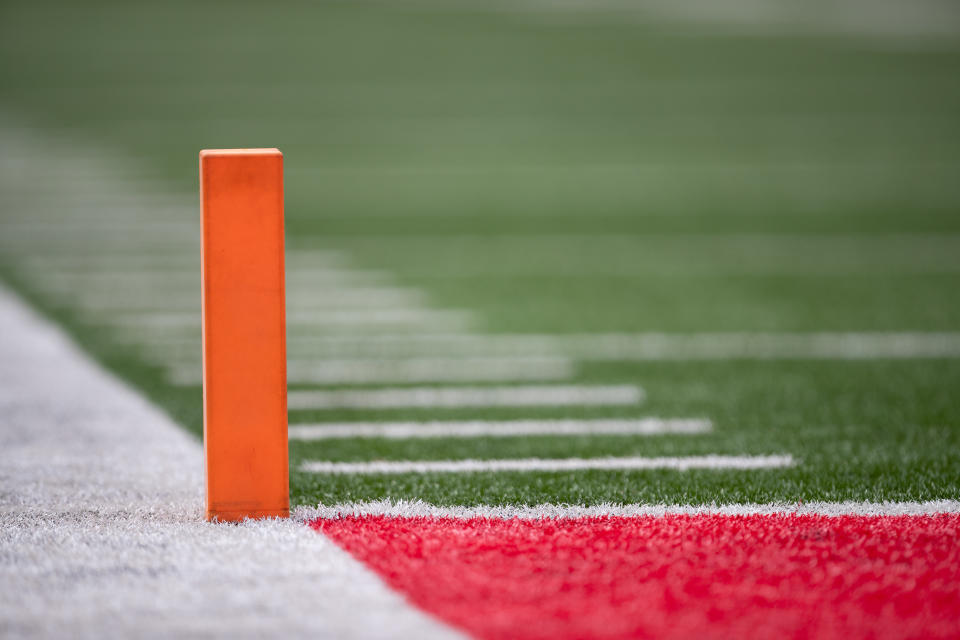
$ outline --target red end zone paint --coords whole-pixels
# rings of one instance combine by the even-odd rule
[[[960,638],[960,515],[925,516],[826,516],[794,515],[623,517],[548,520],[357,517],[315,521],[310,524],[366,563],[420,608],[483,638],[843,638]]]

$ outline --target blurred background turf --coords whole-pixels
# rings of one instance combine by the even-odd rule
[[[957,38],[937,32],[915,34],[906,17],[900,31],[873,33],[870,2],[847,28],[828,29],[832,3],[812,3],[808,13],[826,12],[823,29],[791,21],[728,23],[678,19],[670,10],[647,3],[603,4],[368,1],[298,3],[122,2],[4,2],[0,24],[0,81],[4,102],[51,128],[81,127],[104,142],[155,162],[185,190],[196,186],[194,154],[203,147],[280,146],[287,156],[290,227],[292,234],[571,231],[956,231],[960,196],[955,163],[960,135],[960,49]]]
[[[199,148],[280,146],[286,157],[289,244],[351,248],[362,264],[387,267],[429,289],[440,304],[471,307],[487,314],[490,330],[943,329],[959,326],[952,294],[960,284],[960,167],[960,8],[951,2],[601,2],[541,1],[503,2],[336,1],[280,3],[246,2],[5,2],[0,13],[0,104],[48,131],[80,130],[104,145],[145,161],[175,188],[194,193]]]

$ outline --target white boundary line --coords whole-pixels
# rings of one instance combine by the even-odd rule
[[[695,469],[724,470],[728,469],[747,470],[790,467],[796,463],[791,455],[744,456],[704,455],[680,457],[626,457],[546,459],[534,458],[481,460],[472,459],[428,461],[388,461],[352,462],[304,461],[299,468],[304,472],[322,474],[378,474],[508,472],[559,472],[589,470],[656,470],[665,469],[683,471]]]
[[[842,516],[917,516],[943,514],[960,514],[960,500],[951,500],[892,502],[830,502],[746,504],[717,505],[601,504],[592,506],[543,504],[532,506],[498,506],[494,505],[460,506],[441,506],[419,501],[398,501],[383,500],[312,507],[298,507],[292,516],[300,521],[340,518],[346,516],[381,516],[410,518],[429,517],[466,519],[470,518],[523,519],[607,517],[662,517],[672,515],[717,515],[734,516],[757,515],[817,515],[833,517]]]
[[[0,284],[0,468],[0,619],[1,634],[22,637],[185,637],[452,638],[460,635],[412,606],[335,543],[295,520],[269,520],[213,525],[202,520],[202,447],[164,414],[82,355],[56,328],[32,313]]]
[[[523,386],[471,387],[434,387],[394,388],[370,390],[308,391],[288,391],[288,409],[369,409],[392,408],[524,407],[529,406],[632,405],[641,403],[646,395],[640,387],[629,385],[528,385]]]
[[[540,435],[574,436],[579,435],[622,435],[649,436],[667,434],[689,435],[706,433],[712,430],[712,422],[704,419],[675,419],[644,418],[640,419],[552,420],[476,421],[388,422],[349,423],[305,425],[294,425],[289,428],[289,437],[293,440],[308,441],[349,438],[374,438],[397,439],[428,438],[508,437]]]

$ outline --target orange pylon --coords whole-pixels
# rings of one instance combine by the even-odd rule
[[[202,214],[202,278],[204,438],[206,469],[206,516],[208,520],[235,521],[246,518],[289,517],[289,486],[286,388],[283,195],[283,157],[278,149],[201,150],[200,167]]]

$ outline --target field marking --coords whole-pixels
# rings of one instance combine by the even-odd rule
[[[313,315],[335,310],[367,310],[423,307],[426,296],[422,292],[414,290],[392,289],[376,291],[371,288],[318,290],[305,293],[287,289],[287,312],[296,322],[309,323]],[[71,305],[76,307],[92,318],[107,318],[116,313],[163,313],[167,312],[184,313],[195,312],[201,294],[199,289],[170,295],[150,296],[119,296],[115,294],[101,295],[85,294],[70,300]]]
[[[541,504],[533,506],[509,505],[441,506],[420,501],[388,500],[356,502],[314,507],[297,507],[292,513],[292,517],[304,523],[320,518],[333,519],[348,516],[381,516],[411,518],[423,517],[468,519],[473,518],[522,519],[617,517],[660,517],[672,515],[716,515],[731,516],[754,515],[819,515],[833,517],[852,515],[857,516],[918,516],[960,513],[960,500],[944,500],[931,501],[877,502],[861,501],[790,503],[756,503],[721,505],[712,504],[696,505],[632,504],[565,505]]]
[[[960,357],[960,332],[794,333],[716,333],[670,334],[659,333],[551,335],[545,334],[514,334],[418,333],[410,326],[411,333],[377,333],[378,327],[370,327],[368,332],[360,333],[361,327],[344,326],[351,332],[334,335],[290,334],[288,366],[293,370],[309,370],[328,358],[335,360],[358,360],[447,359],[485,357],[563,357],[577,361],[618,362],[672,361],[783,360],[955,359]],[[143,340],[141,346],[155,361],[175,367],[199,367],[199,329],[193,334],[183,336],[156,332],[135,336]]]
[[[365,390],[306,391],[288,391],[288,409],[365,409],[491,407],[632,405],[642,403],[645,395],[641,388],[633,385],[595,386],[577,385],[533,385],[527,386],[473,387],[426,387]]]
[[[401,250],[413,263],[411,276],[428,274],[426,264],[418,257],[434,254],[434,247],[443,246],[447,256],[470,256],[450,263],[443,271],[430,271],[429,276],[447,279],[514,276],[563,276],[625,278],[715,278],[720,275],[744,276],[754,274],[769,276],[777,274],[830,275],[933,274],[956,273],[960,270],[960,239],[954,234],[944,236],[884,235],[807,235],[799,234],[727,235],[578,235],[519,235],[475,236],[443,235],[433,238],[395,238],[388,244],[391,250]],[[366,238],[356,245],[368,251],[380,243]]]
[[[92,362],[60,330],[30,310],[0,284],[0,451],[0,478],[0,597],[4,629],[18,637],[268,637],[460,637],[456,633],[409,604],[372,572],[331,541],[295,520],[266,520],[236,524],[210,524],[202,520],[203,459],[200,443],[128,386]]]
[[[392,287],[328,287],[320,286],[299,290],[287,287],[287,304],[288,314],[302,324],[312,322],[313,315],[333,311],[355,311],[365,309],[423,308],[427,295],[419,289]],[[72,297],[65,294],[59,298],[61,304],[67,302],[81,310],[89,317],[104,319],[117,314],[138,316],[151,313],[160,314],[170,313],[186,317],[190,313],[196,314],[197,305],[202,293],[198,286],[188,289],[165,292],[140,292],[127,295],[119,294],[115,291],[106,292],[74,291]]]
[[[427,329],[460,328],[469,326],[473,320],[471,312],[456,310],[440,310],[417,307],[387,307],[380,308],[307,310],[292,309],[286,320],[292,331],[333,326],[351,326],[413,325]],[[202,314],[198,311],[113,311],[108,314],[92,314],[102,323],[114,326],[133,328],[166,328],[180,329],[200,327]]]
[[[405,336],[385,334],[367,336],[361,339],[348,336],[298,336],[295,361],[300,358],[324,355],[367,355],[379,357],[415,357],[427,355],[560,355],[579,360],[612,361],[756,360],[801,359],[842,360],[960,358],[960,332],[744,332],[676,333],[642,332],[637,333],[557,334],[485,334],[440,333]]]
[[[288,366],[287,379],[290,384],[350,384],[456,382],[548,380],[567,379],[575,374],[574,364],[567,358],[536,357],[532,358],[518,357],[514,358],[442,358],[384,361],[373,359],[313,361],[303,366]],[[176,365],[168,369],[169,380],[175,384],[199,384],[202,380],[202,369],[194,365],[184,366]]]
[[[422,290],[406,287],[371,286],[349,287],[319,285],[315,287],[287,288],[288,309],[300,311],[365,308],[387,307],[422,308],[427,296]],[[187,290],[172,292],[158,298],[141,291],[138,295],[119,295],[115,292],[85,293],[77,298],[77,304],[82,305],[88,311],[121,312],[137,313],[149,311],[158,312],[171,311],[179,313],[196,312],[196,306],[200,293],[199,287],[194,286]]]
[[[317,361],[301,368],[294,365],[288,367],[288,381],[298,383],[330,384],[337,383],[439,382],[566,379],[574,376],[574,365],[569,359],[554,357],[494,357],[490,358],[429,358],[392,361],[370,360],[345,360]]]
[[[389,461],[353,462],[304,461],[299,468],[304,472],[322,474],[380,474],[510,472],[560,472],[590,470],[658,470],[662,469],[684,471],[695,469],[724,470],[749,470],[790,467],[796,465],[791,455],[746,456],[705,455],[680,457],[627,457],[542,459],[538,458],[480,460],[473,459],[429,461]]]
[[[960,16],[952,4],[928,0],[920,0],[904,3],[893,0],[840,0],[820,6],[773,2],[756,3],[748,0],[704,1],[678,4],[664,0],[648,0],[635,6],[617,2],[605,2],[597,6],[588,2],[558,3],[527,0],[516,11],[527,11],[530,16],[559,10],[575,11],[576,18],[581,21],[590,16],[602,16],[606,10],[608,21],[612,14],[618,22],[631,18],[645,22],[655,15],[658,21],[698,24],[717,32],[768,37],[797,35],[862,39],[872,43],[896,42],[896,47],[939,48],[945,43],[954,42],[960,27]]]
[[[159,273],[180,272],[196,273],[199,268],[199,252],[174,252],[157,255],[132,252],[127,251],[80,255],[68,254],[25,257],[23,263],[31,269],[54,273],[72,272],[93,273],[113,273],[118,270]],[[340,270],[346,268],[349,256],[345,251],[328,249],[302,250],[288,249],[286,253],[286,264],[288,269],[303,268],[334,267]],[[199,235],[199,223],[190,223],[188,232]]]
[[[404,307],[397,304],[387,303],[379,306],[371,305],[367,308],[349,309],[331,309],[320,311],[292,309],[288,319],[288,325],[292,325],[291,330],[307,331],[313,327],[362,325],[363,326],[400,325],[407,324],[425,328],[434,327],[444,327],[450,329],[465,329],[474,323],[473,314],[468,311],[453,309],[433,309],[417,306]]]
[[[850,359],[923,358],[960,357],[960,333],[737,333],[707,333],[686,335],[654,333],[636,335],[624,334],[572,337],[559,352],[586,359],[617,360],[696,360],[765,359]]]
[[[708,433],[713,429],[711,421],[704,419],[679,419],[641,418],[640,419],[548,420],[466,421],[394,422],[366,422],[295,425],[289,427],[290,440],[309,441],[350,438],[374,438],[397,439],[432,438],[510,437],[538,435],[572,436],[581,435],[625,435],[646,436],[672,434],[690,435]]]
[[[86,285],[93,287],[98,285],[106,287],[113,286],[121,288],[128,287],[132,290],[137,290],[139,284],[177,284],[187,286],[196,285],[196,275],[186,266],[182,268],[170,269],[142,269],[98,271],[82,271],[74,269],[50,269],[42,270],[47,280],[53,284],[70,287]],[[304,287],[309,284],[330,285],[382,286],[384,281],[393,281],[392,276],[385,271],[354,268],[307,269],[292,270],[289,274],[293,286]]]

